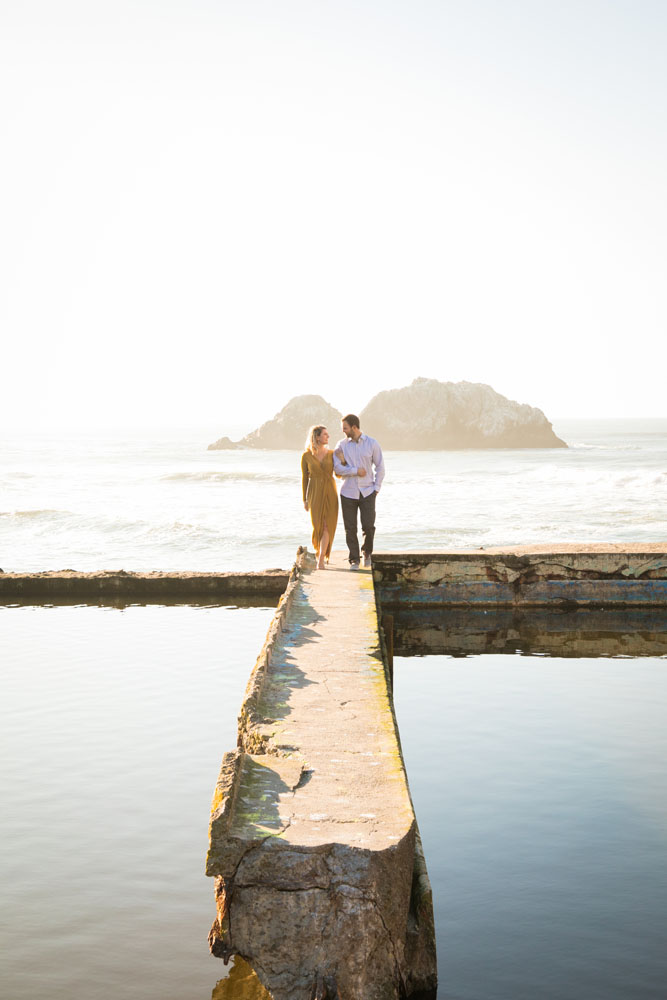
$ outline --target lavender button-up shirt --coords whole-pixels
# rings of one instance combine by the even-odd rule
[[[376,440],[362,433],[357,442],[344,438],[338,442],[334,451],[334,468],[337,475],[343,477],[343,482],[340,492],[342,496],[357,500],[361,495],[366,497],[375,491],[379,492],[385,473],[384,462],[381,448]],[[342,464],[335,453],[342,449],[346,464]],[[363,478],[359,478],[356,473],[357,469],[363,467],[366,474]]]

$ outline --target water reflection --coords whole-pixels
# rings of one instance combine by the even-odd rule
[[[528,619],[492,615],[489,623],[461,612],[433,619],[420,634],[417,622],[404,621],[396,636],[403,649],[446,649],[448,653],[394,660],[394,699],[405,760],[433,889],[441,996],[470,1000],[655,1000],[664,996],[667,977],[667,803],[665,796],[667,749],[667,669],[664,621],[642,616],[643,633],[631,633],[627,616]],[[577,654],[577,644],[597,642],[606,654],[588,659]],[[494,652],[473,656],[474,648],[520,649],[521,656]],[[469,635],[459,630],[463,617],[472,627]],[[554,648],[564,650],[561,656],[543,655]],[[644,654],[649,649],[662,649],[660,657]]]
[[[3,947],[0,953],[0,994],[12,1000],[28,1000],[46,994],[53,1000],[106,1000],[110,995],[135,1000],[206,998],[225,967],[208,953],[206,934],[214,912],[211,881],[203,873],[208,811],[222,751],[236,741],[237,716],[248,677],[274,613],[272,608],[146,607],[84,607],[0,607],[0,728],[4,751],[0,758],[0,786],[2,790],[0,876],[3,892]]]
[[[565,611],[540,608],[518,610],[426,609],[397,607],[392,609],[394,616],[394,652],[396,656],[438,655],[465,656],[496,653],[574,657],[635,657],[667,655],[667,615],[659,609],[631,610],[625,611],[600,609]]]
[[[219,981],[213,990],[211,1000],[271,1000],[271,995],[262,985],[258,977],[247,962],[239,956],[235,956],[228,978]]]

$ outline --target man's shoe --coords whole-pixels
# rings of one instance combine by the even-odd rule
[[[372,564],[372,560],[371,555],[366,554],[365,556],[364,554],[364,568],[371,568]]]
[[[350,563],[350,567],[348,567],[352,570],[358,570],[360,566],[360,565],[359,561],[351,561]]]

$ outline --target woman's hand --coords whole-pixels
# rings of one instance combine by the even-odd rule
[[[309,505],[307,501],[304,501],[304,508],[307,512],[309,509]]]

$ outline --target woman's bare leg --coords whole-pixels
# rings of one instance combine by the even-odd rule
[[[329,543],[329,535],[328,526],[325,524],[320,540],[318,554],[317,568],[321,569],[325,568],[325,559]]]

